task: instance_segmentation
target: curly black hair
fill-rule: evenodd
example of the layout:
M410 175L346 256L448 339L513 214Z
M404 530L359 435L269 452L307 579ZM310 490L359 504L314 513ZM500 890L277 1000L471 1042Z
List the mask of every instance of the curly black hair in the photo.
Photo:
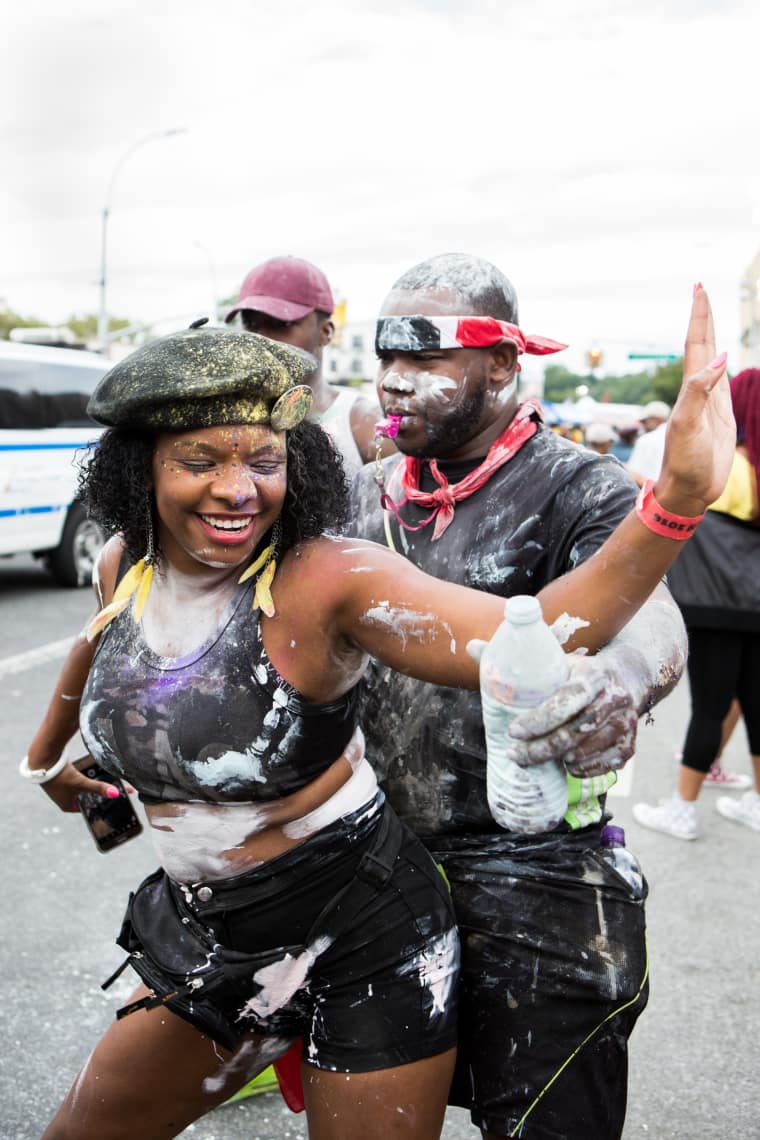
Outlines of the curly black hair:
M155 506L151 488L152 459L159 432L117 427L105 430L93 452L80 471L78 493L90 516L103 527L108 535L121 534L130 560L137 561L145 555L150 521L155 522ZM280 519L282 530L280 553L300 542L327 532L338 533L347 519L349 490L341 456L329 435L317 424L304 420L287 433L287 490ZM155 555L161 556L156 529Z

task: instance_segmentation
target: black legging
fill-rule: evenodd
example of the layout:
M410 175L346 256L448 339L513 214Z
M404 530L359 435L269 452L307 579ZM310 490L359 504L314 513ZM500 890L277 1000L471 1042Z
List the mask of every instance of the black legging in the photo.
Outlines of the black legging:
M684 746L682 762L686 767L706 773L717 755L721 743L722 723L735 697L739 700L747 731L751 755L760 755L760 632L689 628L688 672L691 692L692 712Z

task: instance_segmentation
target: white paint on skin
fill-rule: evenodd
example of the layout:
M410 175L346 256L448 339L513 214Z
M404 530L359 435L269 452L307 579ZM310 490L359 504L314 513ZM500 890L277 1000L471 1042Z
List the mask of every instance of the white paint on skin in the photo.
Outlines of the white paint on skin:
M175 660L196 651L207 643L229 619L232 609L237 600L237 579L240 570L223 565L209 569L227 569L226 575L185 575L167 562L163 563L153 579L141 625L143 635L148 646L156 655L169 660Z
M459 388L458 383L450 377L442 373L420 370L400 372L392 368L383 376L383 383L397 392L415 396L418 404L422 405L431 401L442 401L448 403ZM401 406L403 411L403 400Z
M564 612L551 624L551 630L558 641L560 645L565 645L574 635L580 629L585 628L590 626L590 622L579 617L575 617Z
M251 1016L265 1017L284 1007L304 984L317 957L326 951L334 939L326 935L318 938L297 955L285 954L283 958L257 971L253 977L253 981L262 987L259 993L248 1000L239 1012L238 1021Z
M289 838L298 839L305 839L333 823L338 819L373 802L378 790L377 780L374 770L365 759L356 769L346 783L323 804L318 808L298 819L282 826L283 834Z
M94 1051L94 1049L87 1058L73 1085L71 1096L72 1106L76 1108L84 1082L87 1076L89 1067L91 1063Z
M269 824L271 808L248 803L215 805L195 801L181 805L174 805L172 813L160 814L154 812L150 817L152 841L160 864L171 878L180 883L191 883L228 877L239 869L237 862L226 853L241 850L248 837L266 828ZM251 869L252 863L246 862L245 869Z
M505 405L509 403L517 393L517 376L515 375L511 382L492 394L495 403L501 405Z
M343 756L348 762L353 772L358 769L364 759L366 743L361 727L357 725L351 738L344 750Z
M226 1085L235 1078L249 1080L285 1053L292 1042L293 1038L261 1036L256 1042L250 1041L243 1042L228 1061L222 1063L217 1073L204 1079L202 1083L202 1091L207 1095L214 1095L224 1090Z
M100 574L100 558L96 558L92 570L92 584L98 603L99 608L102 609L104 605L104 600L102 586L102 582Z
M364 616L358 620L363 624L385 626L399 635L405 648L409 639L413 638L423 643L429 643L435 639L442 628L452 635L452 631L447 623L441 623L440 619L433 613L424 614L402 608L391 609L389 601L383 600L366 611Z

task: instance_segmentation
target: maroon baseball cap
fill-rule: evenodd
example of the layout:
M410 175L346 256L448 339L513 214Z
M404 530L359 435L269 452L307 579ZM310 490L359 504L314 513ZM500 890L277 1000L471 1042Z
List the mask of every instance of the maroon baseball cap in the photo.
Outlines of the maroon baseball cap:
M231 321L240 310L252 310L264 313L279 320L288 321L298 320L316 310L331 314L334 308L334 301L327 278L317 267L305 260L289 256L273 258L252 269L245 278L236 304L225 316L225 322Z

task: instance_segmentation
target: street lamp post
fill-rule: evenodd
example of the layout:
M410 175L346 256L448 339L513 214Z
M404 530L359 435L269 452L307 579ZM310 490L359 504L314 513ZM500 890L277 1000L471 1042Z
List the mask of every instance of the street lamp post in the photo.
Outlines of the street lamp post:
M139 140L125 151L115 166L109 183L102 214L101 237L101 259L99 285L100 289L100 299L98 319L98 344L101 351L105 353L108 347L108 318L106 298L107 276L107 235L111 201L115 182L118 174L129 157L139 148L153 140L172 136L185 132L186 128L172 128L164 130L152 132Z

